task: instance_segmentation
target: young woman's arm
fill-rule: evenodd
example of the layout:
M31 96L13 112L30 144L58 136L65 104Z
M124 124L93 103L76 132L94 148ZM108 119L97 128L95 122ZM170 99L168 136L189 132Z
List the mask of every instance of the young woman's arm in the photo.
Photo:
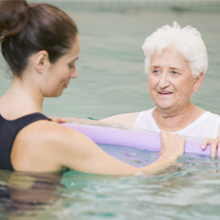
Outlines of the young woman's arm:
M88 173L100 174L115 175L132 175L138 172L147 174L151 174L163 169L170 165L175 163L176 159L183 154L185 141L184 137L180 139L178 135L171 135L171 133L163 131L161 134L162 136L162 143L163 153L157 161L149 165L142 168L137 168L127 164L109 155L88 138L82 134L74 131L75 136L77 136L77 139L68 138L73 135L73 131L67 131L71 133L65 138L70 139L65 143L66 151L62 151L63 154L60 159L66 158L63 162L65 166L69 167L75 170Z
M147 166L141 168L137 168L127 164L107 154L98 146L86 136L76 131L54 123L40 121L29 125L22 130L16 138L11 155L13 167L18 171L30 171L45 172L58 170L64 166L68 167L74 170L87 173L111 175L132 175L138 172L140 173L151 174L159 171L175 163L176 159L183 154L184 148L185 138L177 135L173 135L169 132L163 131L161 132L162 142L162 154L157 161Z

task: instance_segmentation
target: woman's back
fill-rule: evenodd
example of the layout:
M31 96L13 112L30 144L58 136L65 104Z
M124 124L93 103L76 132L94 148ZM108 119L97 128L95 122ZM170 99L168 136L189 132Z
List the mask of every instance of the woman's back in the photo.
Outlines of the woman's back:
M14 157L11 161L11 154L12 148L14 144L15 138L18 136L19 139L19 133L22 129L30 124L40 120L51 120L39 113L34 113L19 118L14 120L9 120L5 119L0 113L0 144L2 147L2 152L0 155L0 168L11 170L14 170L12 163L14 161ZM16 148L17 147L13 148L16 149Z

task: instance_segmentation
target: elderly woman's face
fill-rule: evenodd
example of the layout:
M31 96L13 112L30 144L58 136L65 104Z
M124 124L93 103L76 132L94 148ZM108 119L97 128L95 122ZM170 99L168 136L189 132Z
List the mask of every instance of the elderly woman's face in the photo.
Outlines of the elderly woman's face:
M192 94L195 81L194 77L192 76L191 69L188 63L182 56L182 55L177 52L168 50L164 50L161 56L157 51L152 56L150 62L150 69L148 74L149 90L152 100L156 107L160 110L180 110L185 107L189 103L191 95Z

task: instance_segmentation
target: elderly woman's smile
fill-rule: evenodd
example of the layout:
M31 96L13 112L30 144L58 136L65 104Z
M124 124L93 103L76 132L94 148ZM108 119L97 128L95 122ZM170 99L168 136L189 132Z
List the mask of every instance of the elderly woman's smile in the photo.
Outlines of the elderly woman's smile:
M160 110L175 110L176 114L178 109L180 110L190 104L190 96L194 90L194 86L197 80L192 76L192 72L190 67L188 63L181 54L175 51L169 50L164 50L161 55L156 51L152 56L150 60L150 69L148 73L149 90L152 100L156 107Z

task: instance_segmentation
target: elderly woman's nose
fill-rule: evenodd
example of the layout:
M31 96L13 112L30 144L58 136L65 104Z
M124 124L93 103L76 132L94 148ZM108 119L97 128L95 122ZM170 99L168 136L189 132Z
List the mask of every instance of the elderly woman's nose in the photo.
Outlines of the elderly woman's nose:
M169 86L170 82L169 84L169 78L168 74L164 73L162 73L159 80L159 85L161 88L165 88L165 87Z

